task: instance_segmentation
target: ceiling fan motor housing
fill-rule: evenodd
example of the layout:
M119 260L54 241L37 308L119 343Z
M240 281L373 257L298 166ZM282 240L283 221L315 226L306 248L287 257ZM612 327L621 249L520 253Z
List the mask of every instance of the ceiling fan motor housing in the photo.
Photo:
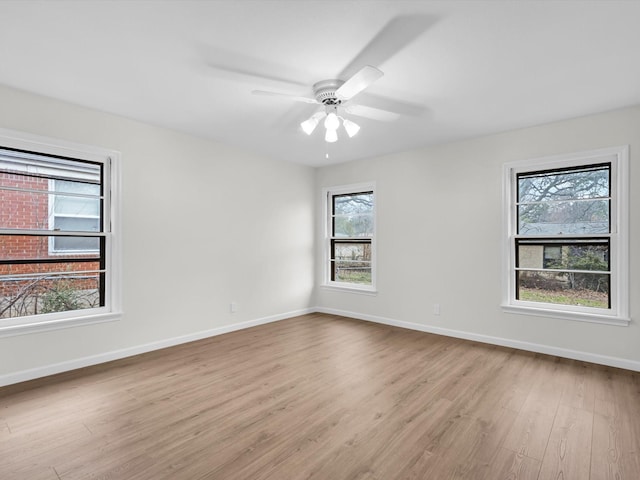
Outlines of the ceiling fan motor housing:
M325 80L318 82L313 85L314 94L317 101L325 105L338 105L342 103L342 101L338 99L335 92L345 81L334 79L330 80Z

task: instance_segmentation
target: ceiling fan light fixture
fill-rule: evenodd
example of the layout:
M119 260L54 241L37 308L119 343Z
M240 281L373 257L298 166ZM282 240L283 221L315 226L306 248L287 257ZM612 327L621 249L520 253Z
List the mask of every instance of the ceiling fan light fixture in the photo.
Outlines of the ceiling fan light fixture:
M311 135L315 129L319 122L312 117L311 117L300 124L302 129L307 135Z
M350 138L351 138L357 134L360 129L359 125L347 119L343 119L343 125L349 137Z
M340 126L340 122L336 114L337 113L332 112L327 115L327 116L325 120L324 125L327 130L332 130L336 131L339 127Z
M318 124L318 119L317 121L314 117L310 117L310 118L304 121L300 124L302 129L307 135L311 135L315 129Z
M311 116L311 117L300 124L302 129L307 135L311 135L317 126L320 120L327 114L323 111L320 112L317 112Z
M329 143L333 143L337 141L338 140L337 129L331 129L327 128L326 130L325 137L325 141Z
M369 87L384 75L382 71L372 65L366 65L345 80L337 79L330 79L322 80L313 84L313 98L271 91L255 90L251 92L256 95L283 97L293 101L321 105L323 110L319 110L306 120L300 123L301 129L309 136L315 131L320 121L324 119L323 123L325 130L325 142L333 143L338 140L338 131L341 123L350 139L360 131L359 125L338 115L338 109L357 116L383 121L390 121L395 120L399 117L397 113L381 109L359 105L346 105L346 103L361 92ZM351 71L351 65L346 69Z

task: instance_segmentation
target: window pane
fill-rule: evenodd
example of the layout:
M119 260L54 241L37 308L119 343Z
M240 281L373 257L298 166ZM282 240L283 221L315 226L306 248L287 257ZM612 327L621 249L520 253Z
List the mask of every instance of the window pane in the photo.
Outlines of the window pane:
M567 170L556 172L543 172L528 174L522 174L518 176L518 202L535 202L609 197L609 166L600 165L577 170Z
M338 237L369 237L373 236L373 217L370 213L363 215L337 216L334 219L334 232L333 236Z
M0 228L7 229L16 229L45 230L49 229L49 209L47 189L47 180L39 179L35 179L40 181L38 185L33 181L32 187L41 187L42 193L0 189ZM6 175L0 174L1 178Z
M100 290L100 282L103 274L97 273L89 273L79 274L67 273L62 275L42 274L18 278L0 278L0 318L10 318L30 315L94 308L104 305L104 299L101 299Z
M371 284L371 243L355 242L346 242L334 241L333 245L332 272L332 278L335 281L362 284Z
M62 214L66 215L83 216L99 216L100 210L100 200L92 198L68 196L62 195L56 195L54 200L53 211L54 216Z
M100 196L100 187L98 184L92 183L79 182L62 180L55 180L54 191L61 193L72 193L88 195L92 195L98 197Z
M373 234L373 193L370 192L349 194L333 196L334 207L333 232L333 237L371 237Z
M518 233L524 235L586 234L609 233L609 200L588 200L584 201L567 201L518 205Z
M0 188L7 188L26 189L47 191L49 183L47 178L35 177L12 172L9 172L2 169L0 172Z
M46 178L62 180L83 181L90 183L99 183L101 175L101 166L96 163L92 163L83 161L25 152L5 149L0 149L0 171L14 175L25 176L33 178Z
M100 241L99 237L86 237L64 236L54 237L53 244L53 251L98 251L100 247Z
M50 257L49 253L51 244L62 239L76 240L83 246L82 250L90 250L94 252L93 257L98 258L100 247L100 237L61 237L47 236L25 235L0 235L0 260L38 260L50 258L54 258L58 260L66 258L75 258L79 257L86 259L88 255L73 254L57 255ZM91 245L89 249L83 247Z
M609 299L609 274L591 273L564 273L551 271L547 272L517 271L517 283L518 287L517 296L518 300L556 304L582 306L598 308L610 308Z
M352 261L364 261L371 262L371 243L366 243L344 242L334 241L333 260Z
M334 281L370 285L371 283L371 267L370 262L352 262L336 261L332 263Z
M54 230L65 231L92 232L96 232L100 231L99 226L99 218L66 217L55 217L53 226Z
M517 268L544 269L587 270L609 272L609 244L607 240L594 243L588 241L578 242L535 243L523 240L517 242Z
M99 216L100 210L100 186L96 184L59 180L54 181L54 188L56 192L71 193L87 195L92 195L96 198L71 196L58 194L55 197L53 209L53 214L57 215L61 214L79 216Z
M360 193L333 196L334 206L333 215L347 215L372 213L373 209L373 192L366 192Z
M57 215L92 217L99 217L101 201L98 197L94 198L63 195L52 195L49 189L49 180L45 178L31 177L4 173L0 173L0 184L6 188L0 188L0 228L15 229L46 230L52 228L61 228L51 226L52 218ZM68 190L75 189L77 193L99 193L99 185L65 181L54 181L55 185L62 185ZM30 191L13 190L14 188L23 188ZM93 227L90 231L98 231ZM65 187L73 185L72 189Z
M99 257L87 258L87 262L83 257L82 261L75 261L71 256L63 256L61 261L57 262L27 263L6 263L0 264L0 276L13 275L51 274L70 273L81 271L94 271L100 269ZM81 260L76 257L75 260Z

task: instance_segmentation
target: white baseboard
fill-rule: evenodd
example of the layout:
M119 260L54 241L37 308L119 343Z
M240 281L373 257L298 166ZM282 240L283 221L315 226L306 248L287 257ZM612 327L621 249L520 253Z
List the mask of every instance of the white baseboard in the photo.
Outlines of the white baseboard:
M551 355L636 371L640 371L640 362L621 358L562 348L510 339L479 334L403 321L394 320L388 318L348 311L321 307L316 307L316 312L336 315L419 331L491 344Z
M285 313L228 325L177 337L167 339L114 351L107 352L58 363L12 373L0 375L0 387L60 373L128 357L156 350L194 341L227 333L290 318L297 316L315 312L314 307Z
M111 361L231 332L290 318L311 313L326 313L408 329L502 346L578 360L620 368L636 371L640 371L640 362L614 357L503 338L396 320L378 316L322 307L315 307L285 313L229 325L119 350L94 355L8 374L0 375L0 387Z

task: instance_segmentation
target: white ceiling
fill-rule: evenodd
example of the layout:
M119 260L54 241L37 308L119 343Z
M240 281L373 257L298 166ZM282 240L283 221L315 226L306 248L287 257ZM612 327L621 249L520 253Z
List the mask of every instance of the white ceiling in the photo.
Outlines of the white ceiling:
M640 103L640 1L348 1L263 0L209 1L21 1L0 0L0 83L248 149L262 155L315 166L369 157L579 116ZM316 110L317 106L250 94L255 88L312 97L312 83L329 78L346 78L367 63L380 68L386 75L350 102L404 112L400 120L390 123L348 116L363 127L358 135L349 140L343 132L337 144L326 144L319 129L309 138L298 125Z

